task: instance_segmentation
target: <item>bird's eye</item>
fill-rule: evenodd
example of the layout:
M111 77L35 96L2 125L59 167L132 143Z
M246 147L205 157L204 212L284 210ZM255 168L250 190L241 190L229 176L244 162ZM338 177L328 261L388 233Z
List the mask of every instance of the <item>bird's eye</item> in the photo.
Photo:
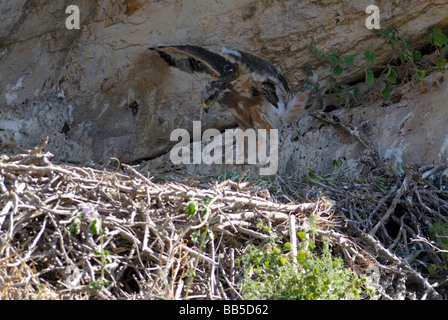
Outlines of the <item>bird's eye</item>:
M234 69L232 65L225 65L223 69L225 73L226 72L233 72L234 70Z

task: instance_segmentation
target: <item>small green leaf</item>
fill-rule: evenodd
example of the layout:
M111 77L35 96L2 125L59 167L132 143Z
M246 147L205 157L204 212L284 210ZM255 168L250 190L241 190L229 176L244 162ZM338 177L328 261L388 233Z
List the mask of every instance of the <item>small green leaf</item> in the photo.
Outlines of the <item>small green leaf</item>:
M297 259L300 263L303 263L306 259L307 252L305 250L301 250L298 252Z
M286 242L283 247L283 250L287 251L291 250L292 246L293 245L289 242Z
M436 270L436 266L434 264L430 264L428 270L428 271L430 275L434 275Z
M94 218L90 224L89 224L88 228L92 235L96 235L100 233L101 229L101 219L99 218Z
M190 238L193 243L195 243L199 242L201 235L201 231L199 230L195 232L193 232L190 236Z
M431 33L430 41L432 45L434 45L438 47L442 47L447 45L448 43L448 37L444 34L440 28L435 28L431 26L427 28L427 31L430 35Z
M319 274L319 269L316 265L313 269L314 274L317 275Z
M353 66L354 64L354 56L350 55L349 56L345 56L344 59L345 64L348 66Z
M439 28L435 28L438 29L438 32L435 32L434 35L434 41L433 41L435 45L442 47L447 45L448 43L448 37L444 34L443 34Z
M300 239L302 240L306 239L306 233L304 232L298 232L297 234Z
M376 53L373 51L369 50L365 50L364 55L365 59L369 62L373 64L374 64L374 60L376 56Z
M355 101L358 101L359 99L360 90L358 86L354 86L352 89L352 94Z
M407 51L400 52L400 57L401 61L406 62L404 63L409 62L413 62L414 60L413 54L410 51L406 50Z
M79 218L75 218L73 222L70 225L70 231L78 235L80 233L81 229L81 220Z
M330 59L325 55L325 53L324 52L318 49L314 46L310 44L308 46L307 44L307 49L314 54L326 60Z
M201 206L201 210L200 210L202 218L203 217L207 215L207 214L211 212L211 210L209 206Z
M90 289L94 290L92 291L96 291L100 288L99 287L96 282L94 282L89 286L90 288Z
M372 29L371 31L374 33L378 34L387 38L388 34L388 29Z
M337 66L333 68L333 73L335 76L339 76L343 71L343 68L339 65L337 65Z
M109 285L110 281L102 277L99 277L97 280L96 284L98 288L100 287Z
M389 68L389 70L386 77L386 80L390 81L392 83L396 83L397 77L397 75L394 69L393 68Z
M384 30L375 30L375 32L385 37L386 39L386 43L392 47L393 48L396 41L398 41L398 37L399 38L396 34L395 30L391 27Z
M197 210L197 206L198 206L197 202L193 201L189 201L191 202L188 202L186 208L185 213L189 218L195 215L195 214Z
M397 40L398 39L394 36L393 36L388 40L386 42L387 44L393 48L394 48L395 43Z
M419 81L423 80L425 76L425 71L421 70L417 70L416 73L416 80Z
M338 64L340 63L339 60L337 56L338 55L334 53L330 56L329 61L332 64Z
M447 64L447 60L444 58L441 57L437 59L437 62L436 62L439 69L439 71L443 73L446 65Z
M382 87L381 93L383 97L387 99L388 98L390 97L390 92L391 88L390 87L387 83L384 83L383 82Z
M367 84L373 85L374 81L374 75L372 70L366 70L366 80L365 80Z
M422 54L421 52L417 50L417 52L416 50L413 54L414 59L418 61L421 60Z
M202 203L207 204L209 204L211 201L212 199L213 201L213 197L212 197L208 195L206 196L202 199Z
M315 74L314 73L310 64L308 63L306 63L305 66L305 72L307 76L307 77L311 77Z

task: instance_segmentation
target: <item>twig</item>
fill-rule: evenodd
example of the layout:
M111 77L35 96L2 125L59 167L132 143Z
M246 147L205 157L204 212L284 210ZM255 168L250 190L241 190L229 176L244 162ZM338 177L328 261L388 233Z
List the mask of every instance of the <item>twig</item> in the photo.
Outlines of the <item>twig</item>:
M54 297L61 299L87 297L91 299L170 299L183 297L182 293L188 292L190 298L243 299L239 289L243 271L235 265L235 260L245 251L238 248L245 243L261 244L269 237L258 230L257 223L262 222L272 226L271 230L286 241L289 221L291 243L297 230L303 230L312 215L319 228L315 231L316 237L328 237L335 252L342 250L348 263L357 270L362 270L367 265L376 265L382 270L377 295L384 299L410 298L415 297L438 299L444 283L432 284L436 279L426 278L429 264L440 265L446 250L429 241L429 231L435 222L444 222L448 215L447 179L442 165L408 170L404 178L397 174L397 185L390 187L386 196L367 182L340 181L337 188L316 184L307 184L306 188L324 192L331 201L281 203L284 198L262 197L247 182L210 184L193 182L152 183L152 178L132 167L122 164L126 171L121 172L57 165L49 162L50 154L28 154L0 155L0 244L0 297L10 296L15 292L29 288L31 283L45 284ZM76 235L69 229L79 214L79 205L87 203L95 206L103 219L103 226L109 229L102 248L108 251L110 260L104 267L104 275L111 283L103 290L94 291L87 288L101 275L101 262L94 250L98 245L99 239L87 233L87 222L81 223L81 233ZM190 236L193 230L204 229L208 220L212 234L220 236L219 241L211 241L206 254L191 247ZM184 212L186 201L201 201L207 197L214 198L209 204L213 216L189 219ZM184 280L193 266L191 256L197 257L196 277L187 291ZM67 282L71 275L76 281L71 288ZM406 286L410 279L418 282L416 286ZM34 297L35 286L32 292L21 297ZM73 265L79 270L75 277Z
M295 265L297 265L297 254L298 256L297 247L297 238L295 222L296 218L292 214L289 218L289 231L291 246L292 247L293 263Z
M327 123L335 125L340 127L350 134L368 150L369 158L371 158L372 166L374 168L383 164L377 150L374 146L359 130L354 127L349 123L344 121L335 115L324 112L316 111L312 111L314 112L310 112L310 115Z
M407 173L402 184L398 190L397 191L392 203L387 211L380 220L369 232L369 234L373 236L377 231L380 226L384 225L384 223L388 220L390 216L394 211L397 204L399 200L403 195L406 190L407 190L410 179L410 175L411 174Z

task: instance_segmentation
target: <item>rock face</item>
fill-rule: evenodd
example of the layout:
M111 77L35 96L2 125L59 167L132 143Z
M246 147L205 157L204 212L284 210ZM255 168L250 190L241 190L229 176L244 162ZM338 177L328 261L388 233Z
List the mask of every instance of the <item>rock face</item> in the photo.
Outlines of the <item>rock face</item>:
M365 136L372 144L384 162L396 166L403 164L438 164L448 162L448 131L446 130L448 98L447 82L441 73L435 72L426 78L425 82L418 84L405 84L394 88L395 92L402 97L398 102L387 104L381 99L374 103L367 106L347 109L339 109L331 113L351 125ZM363 145L351 135L338 126L330 125L307 115L299 121L298 125L289 126L282 131L283 140L281 146L279 164L280 173L284 175L293 175L301 172L300 168L311 168L319 172L327 172L333 170L332 165L334 160L345 159L349 167L356 174L364 169L360 159L365 149Z
M170 141L170 133L177 128L192 129L192 121L202 121L203 129L214 128L221 130L235 125L232 115L216 106L206 115L201 114L199 106L199 92L207 79L183 73L166 66L158 56L148 51L148 47L163 44L195 44L217 51L224 46L249 51L269 59L281 68L294 89L304 77L303 65L308 62L324 81L330 69L305 48L308 44L343 55L353 54L357 59L365 49L377 50L377 63L385 62L391 54L384 41L365 28L366 8L372 1L210 1L206 0L180 1L139 1L77 0L80 13L80 29L66 29L66 19L71 15L65 12L71 1L21 1L0 2L2 17L0 24L0 143L8 141L29 149L42 144L47 135L51 138L46 150L53 152L58 160L83 163L104 163L114 156L125 162L155 158L168 152L175 142ZM410 88L400 102L383 108L380 103L363 108L337 111L342 117L350 118L354 125L363 126L382 156L393 158L397 161L439 162L446 160L448 144L444 123L448 116L446 83L439 79L440 87L432 87L424 94ZM345 133L307 116L299 120L300 125L286 130L279 156L281 171L286 174L295 173L299 168L310 167L327 170L332 160L341 156L357 161L361 147ZM381 28L394 26L417 47L427 44L426 28L430 25L448 27L448 8L445 1L377 1L381 15ZM358 80L360 75L347 73L344 77L347 81Z

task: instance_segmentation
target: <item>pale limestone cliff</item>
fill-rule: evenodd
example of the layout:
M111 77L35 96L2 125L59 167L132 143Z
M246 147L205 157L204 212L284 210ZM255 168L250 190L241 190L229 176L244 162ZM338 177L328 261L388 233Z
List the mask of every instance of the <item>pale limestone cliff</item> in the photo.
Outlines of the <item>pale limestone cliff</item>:
M329 67L305 48L309 43L321 49L360 57L365 49L376 50L378 64L390 58L391 52L381 39L365 28L366 8L373 1L209 1L203 0L181 1L100 1L80 0L80 29L67 30L65 23L68 15L65 10L71 1L31 1L0 2L2 17L0 24L0 144L9 141L28 149L41 144L47 136L51 137L47 149L56 155L55 159L83 163L103 163L114 156L125 162L148 158L153 158L168 152L174 143L169 141L170 132L177 128L191 129L193 120L202 120L204 128L223 129L234 125L233 116L216 106L207 116L199 111L199 93L206 79L182 73L166 66L159 57L148 51L148 47L163 44L195 44L217 51L222 47L237 48L255 53L271 60L282 70L295 89L304 77L303 65L309 62L323 82L329 74ZM373 105L335 112L356 126L363 127L382 157L401 162L444 162L448 155L446 123L448 119L446 82L441 77L438 88L429 83L426 93L407 86L401 100L386 107L379 102ZM333 159L344 157L351 163L357 163L362 148L348 134L337 128L322 124L316 119L307 116L299 120L299 126L285 130L279 155L281 171L289 175L305 167L327 170ZM426 29L429 25L448 26L448 1L397 0L393 1L375 1L381 12L381 28L394 26L418 48L428 44ZM363 73L348 73L343 76L348 81L359 80Z

